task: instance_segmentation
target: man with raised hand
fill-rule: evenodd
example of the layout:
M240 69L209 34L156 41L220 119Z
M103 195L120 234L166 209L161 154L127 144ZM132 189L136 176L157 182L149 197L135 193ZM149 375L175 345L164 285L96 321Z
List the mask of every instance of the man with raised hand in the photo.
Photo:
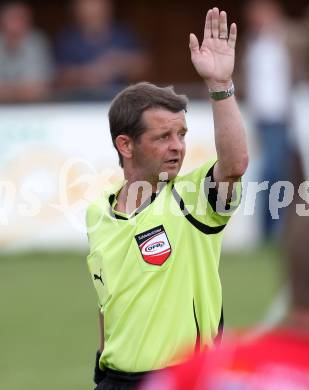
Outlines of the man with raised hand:
M184 96L175 94L172 87L163 88L147 83L141 83L128 87L115 97L109 111L109 117L111 136L124 172L124 181L106 190L101 198L90 206L87 212L87 224L90 250L88 264L99 299L100 313L101 344L97 359L95 380L98 385L97 389L135 389L146 373L180 363L186 354L213 344L220 336L223 324L222 300L221 287L218 270L223 230L239 200L238 184L247 167L248 159L244 127L234 95L232 77L237 30L235 23L228 29L226 12L213 8L207 12L203 42L200 47L196 35L190 34L190 47L193 65L208 87L213 113L215 137L217 156L185 176L178 175L185 155L185 138L188 131L185 116L188 101ZM225 183L224 190L218 193L220 183Z

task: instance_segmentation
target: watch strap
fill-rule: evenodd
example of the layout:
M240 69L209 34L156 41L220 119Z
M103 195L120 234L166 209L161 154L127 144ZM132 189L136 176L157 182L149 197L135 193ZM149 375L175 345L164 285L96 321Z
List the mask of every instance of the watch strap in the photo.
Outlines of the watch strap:
M232 82L231 88L230 86L228 89L220 91L209 90L209 95L211 99L217 101L226 99L234 95L235 90L234 85Z

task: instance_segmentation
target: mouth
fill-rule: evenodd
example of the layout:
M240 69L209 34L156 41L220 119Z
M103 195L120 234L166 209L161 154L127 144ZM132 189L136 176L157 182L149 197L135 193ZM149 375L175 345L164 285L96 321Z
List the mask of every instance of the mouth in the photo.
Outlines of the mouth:
M180 160L179 158L174 158L176 159L170 159L165 161L165 164L174 165L179 164Z

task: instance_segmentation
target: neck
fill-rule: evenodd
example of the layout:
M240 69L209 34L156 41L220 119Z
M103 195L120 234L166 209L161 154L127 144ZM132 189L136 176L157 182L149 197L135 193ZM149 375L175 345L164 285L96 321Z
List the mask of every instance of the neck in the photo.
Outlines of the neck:
M153 190L153 186L145 182L143 183L136 181L134 182L127 182L122 188L118 196L118 201L117 205L118 205L117 209L120 211L127 212L125 213L130 214L135 210L141 206L145 201L151 197L152 193L157 190Z
M152 193L157 191L157 187L160 180L160 178L158 175L154 176L146 176L137 168L131 170L126 168L124 168L124 175L126 183L128 187L129 188L133 187L137 187L138 185L142 186L144 190L143 192L148 192Z
M116 210L130 214L139 207L150 198L152 194L161 191L161 190L165 184L164 182L160 182L157 180L152 181L148 179L135 176L129 176L125 174L125 184L120 191L118 195L118 200Z

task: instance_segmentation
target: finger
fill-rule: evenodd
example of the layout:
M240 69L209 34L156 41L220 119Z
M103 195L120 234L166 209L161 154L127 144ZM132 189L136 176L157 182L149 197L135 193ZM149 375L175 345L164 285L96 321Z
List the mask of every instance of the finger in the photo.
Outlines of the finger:
M211 27L212 11L211 9L207 11L205 24L204 33L204 39L208 39L212 37Z
M214 38L218 38L219 36L219 10L216 6L212 11L211 25L212 37Z
M230 32L228 41L228 45L232 48L234 49L236 45L237 33L237 25L234 23L232 23L230 27Z
M190 40L189 47L192 55L193 55L199 52L199 43L197 38L194 33L190 33Z
M228 37L228 32L227 19L227 15L225 11L221 11L220 13L219 20L219 37Z

